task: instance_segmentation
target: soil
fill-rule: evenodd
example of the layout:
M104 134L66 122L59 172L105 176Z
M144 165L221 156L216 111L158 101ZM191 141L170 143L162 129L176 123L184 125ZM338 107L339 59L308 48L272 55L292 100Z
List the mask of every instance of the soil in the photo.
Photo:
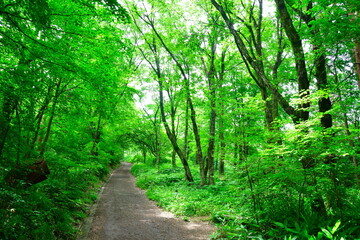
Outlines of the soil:
M123 162L120 168L114 171L108 182L103 188L101 196L94 214L90 228L84 239L93 240L182 240L209 239L209 235L215 231L215 227L209 223L198 220L185 221L176 217L172 214L164 211L159 208L145 196L145 192L135 186L135 179L130 172L131 163Z

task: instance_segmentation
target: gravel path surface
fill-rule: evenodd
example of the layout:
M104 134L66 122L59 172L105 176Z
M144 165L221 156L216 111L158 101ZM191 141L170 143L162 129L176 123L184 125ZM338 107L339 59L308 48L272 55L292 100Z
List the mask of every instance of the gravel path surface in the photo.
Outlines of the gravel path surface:
M135 186L135 179L130 172L131 163L123 162L120 168L115 171L110 178L109 182L105 185L97 207L87 239L94 240L182 240L209 239L209 235L215 230L214 226L204 222L186 222L180 219L175 218L172 214L159 209L152 201L148 200L143 191Z

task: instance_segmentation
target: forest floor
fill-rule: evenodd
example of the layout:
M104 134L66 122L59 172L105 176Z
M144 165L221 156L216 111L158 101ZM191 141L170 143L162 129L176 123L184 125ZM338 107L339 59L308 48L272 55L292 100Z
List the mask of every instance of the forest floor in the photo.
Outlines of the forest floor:
M154 202L150 201L146 196L144 191L135 186L135 179L130 170L132 164L123 162L120 168L116 169L111 176L108 182L104 187L94 215L92 218L91 224L83 239L94 240L155 240L182 240L209 239L209 235L215 231L215 227L209 223L196 220L185 221L176 217L172 214L164 211L157 207Z

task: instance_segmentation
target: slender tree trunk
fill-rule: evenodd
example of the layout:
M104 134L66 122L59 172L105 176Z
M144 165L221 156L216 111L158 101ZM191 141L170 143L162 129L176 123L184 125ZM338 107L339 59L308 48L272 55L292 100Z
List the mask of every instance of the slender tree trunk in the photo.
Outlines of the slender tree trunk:
M155 150L156 164L159 172L160 168L161 162L161 149L160 126L157 122L157 115L159 111L159 107L154 114L154 119L152 122L154 127L155 135L155 146L154 148Z
M21 144L21 123L19 111L19 106L18 104L15 110L16 112L17 125L18 129L17 130L18 137L17 148L17 153L16 164L18 165L20 164L20 160Z
M209 64L209 68L207 69L205 61L203 60L204 69L207 77L208 83L209 93L210 91L209 100L210 102L209 137L208 147L206 159L206 166L204 170L205 171L204 175L208 177L208 183L211 185L215 184L214 179L214 160L215 140L216 118L216 91L215 76L216 72L215 65L215 61L216 43L212 41L211 46L211 52ZM202 181L202 185L207 183Z
M147 22L150 26L157 37L160 41L165 50L166 50L178 68L185 82L185 86L187 97L187 101L190 111L190 117L192 122L193 130L194 135L197 149L197 153L196 155L199 162L203 167L203 162L201 144L200 137L196 120L196 113L190 94L190 83L188 78L183 67L179 62L177 58L174 54L168 47L165 43L163 39L157 31L152 20L148 18ZM167 133L168 130L170 131L171 139L168 133L171 142L176 143L176 148L173 143L174 148L181 160L183 164L185 163L184 167L188 168L187 161L181 150L177 144L176 137L172 135L169 127L167 122L165 128ZM187 179L190 181L193 181L192 176L190 177L189 171ZM165 113L166 112L162 113L163 117L163 121L164 123L165 117ZM161 83L161 88L162 90L163 88L161 79L159 79L159 83ZM163 100L163 94L161 89L161 91L161 96ZM163 102L162 107L164 111ZM167 129L166 126L169 128Z
M215 140L215 127L216 119L215 104L215 100L212 100L211 103L212 107L210 121L210 132L207 156L207 164L208 176L209 176L208 180L210 185L211 185L215 184L214 179L214 160Z
M355 65L355 69L357 76L357 83L359 91L360 89L360 38L357 36L353 41L355 46L354 47L354 55ZM348 14L350 15L348 16L354 16L349 20L352 22L356 20L359 17L357 12L352 12Z
M166 131L168 137L173 146L174 149L182 162L184 168L185 174L187 181L192 182L194 181L187 161L177 142L176 136L174 136L166 120L164 106L163 87L162 80L158 78L159 88L160 108L162 121Z
M196 114L192 101L190 97L189 96L187 100L190 110L190 116L192 123L193 131L195 139L197 152L196 153L196 159L200 166L200 170L201 184L202 185L206 184L206 170L205 172L206 165L203 158L201 143L198 127L196 121Z
M147 156L147 152L144 148L142 151L143 159L143 163L146 163Z
M18 101L16 97L13 92L13 88L10 88L4 98L4 100L2 110L0 117L0 158L2 155L3 151L6 141L8 133L10 128L10 124L12 119L12 116L18 104Z
M47 95L36 117L37 121L36 123L36 127L33 138L32 139L30 143L29 151L25 154L25 158L31 158L32 153L36 146L36 142L39 140L39 136L43 119L45 112L49 105L52 98L51 93L53 89L53 84L52 86L50 85L47 90Z
M220 148L220 152L219 169L219 173L220 175L224 175L225 169L225 151L226 145L224 135L224 126L222 116L219 121L219 132Z
M188 160L188 140L189 124L189 109L188 104L186 101L185 117L185 121L184 138L184 144L183 149L184 155L186 160Z
M224 108L222 92L223 82L224 84L225 70L225 63L226 51L225 49L222 53L221 58L221 65L219 73L219 101L218 99L219 111L220 115L219 120L219 126L218 130L219 132L220 150L219 169L219 173L220 175L224 175L225 169L225 150L226 144L224 134L224 112L225 112Z
M157 150L156 157L156 162L158 170L158 171L160 170L161 162L161 153L160 155L161 151L160 146L161 143L159 141L159 145L157 146L159 146Z
M43 158L46 149L46 145L49 139L52 125L53 119L55 115L55 111L57 106L58 98L60 95L60 87L62 82L60 79L59 81L56 85L56 88L54 97L51 111L49 120L48 122L46 131L44 139L40 147L40 152L39 157L42 158Z
M266 123L265 125L268 131L273 131L273 124L274 120L273 115L273 107L271 99L268 98L267 88L265 87L261 87L263 88L260 88L261 95L265 105L265 119Z
M174 136L176 136L175 119L175 117L176 111L173 105L173 101L171 98L170 102L171 100L171 115L170 113L171 119L171 129ZM172 163L172 167L175 168L176 166L176 153L174 149L173 148L171 161ZM170 93L169 96L170 98Z
M351 134L350 129L347 113L344 110L343 113L344 123L346 134L348 137L349 144L352 149L355 149L355 143ZM336 86L337 86L337 91L340 104L341 103L343 103L343 99L341 91L339 87L338 88L339 85L338 74L336 70L336 66L334 66L335 70L334 78ZM352 163L355 169L359 168L358 167L358 161L355 154L353 154L352 156L351 154ZM360 177L358 173L356 171L355 174L355 179L357 179L357 182L359 186L360 184ZM345 106L342 106L343 109L346 109Z
M101 114L99 114L98 120L97 122L95 131L92 134L93 140L93 144L91 149L90 154L94 156L98 156L98 146L97 148L99 141L100 143L101 133L100 129L101 127Z
M172 168L176 168L176 153L174 149L172 151L171 158ZM185 152L184 153L185 155Z
M355 44L354 52L355 58L356 70L358 79L357 82L359 90L360 90L360 41L356 41Z

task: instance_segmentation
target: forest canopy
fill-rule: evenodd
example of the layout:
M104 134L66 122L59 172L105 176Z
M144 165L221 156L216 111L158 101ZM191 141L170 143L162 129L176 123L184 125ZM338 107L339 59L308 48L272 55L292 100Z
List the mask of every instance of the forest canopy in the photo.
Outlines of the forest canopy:
M355 239L360 235L359 220L360 97L360 6L357 0L330 1L256 0L141 0L133 1L39 0L36 4L28 0L0 0L0 176L0 217L5 220L0 226L0 239L74 239L82 220L86 217L88 205L95 201L99 180L104 180L111 169L124 160L138 162L133 171L138 178L138 185L147 189L151 197L170 210L178 209L180 214L210 216L220 227L215 239L246 239L253 235L260 239ZM168 197L175 191L189 196L175 200Z

